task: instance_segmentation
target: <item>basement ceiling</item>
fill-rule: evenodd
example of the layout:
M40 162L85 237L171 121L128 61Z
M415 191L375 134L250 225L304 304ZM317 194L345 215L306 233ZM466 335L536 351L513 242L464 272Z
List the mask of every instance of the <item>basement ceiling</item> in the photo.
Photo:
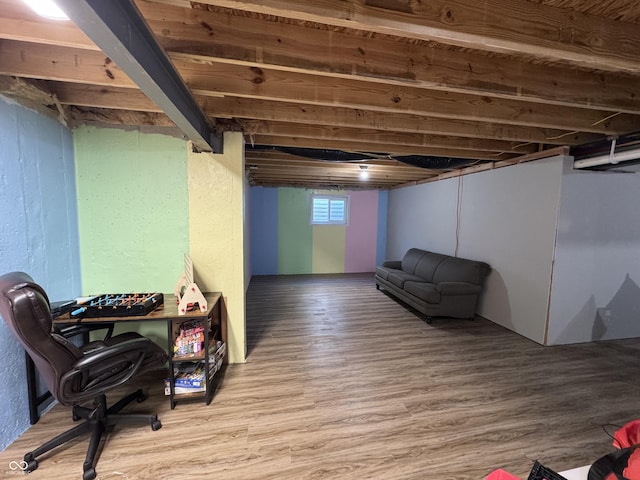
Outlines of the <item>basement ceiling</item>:
M204 3L178 0L137 0L135 4L205 115L218 130L242 131L246 141L246 169L251 185L321 188L390 188L533 160L583 145L640 131L640 3L635 0L328 0L212 0ZM71 126L83 124L110 125L177 134L177 127L151 99L71 21L59 22L39 18L19 0L0 0L0 92L38 104ZM361 165L368 165L369 178L365 182L357 178Z

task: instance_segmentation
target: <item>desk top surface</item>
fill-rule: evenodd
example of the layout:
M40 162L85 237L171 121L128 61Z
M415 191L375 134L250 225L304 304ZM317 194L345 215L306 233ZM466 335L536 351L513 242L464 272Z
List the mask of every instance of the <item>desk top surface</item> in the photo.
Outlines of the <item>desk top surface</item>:
M203 294L207 302L207 311L202 313L199 309L187 313L184 315L178 315L178 305L173 294L164 294L164 300L163 305L161 305L146 315L128 316L106 317L72 319L68 313L54 319L54 324L98 323L132 321L152 321L166 320L180 318L204 318L208 317L221 299L221 292L207 292Z

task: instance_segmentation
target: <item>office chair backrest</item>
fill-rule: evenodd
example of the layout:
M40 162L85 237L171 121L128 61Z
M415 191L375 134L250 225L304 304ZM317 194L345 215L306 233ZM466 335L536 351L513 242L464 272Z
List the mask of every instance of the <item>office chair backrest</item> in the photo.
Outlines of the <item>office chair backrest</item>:
M60 400L59 395L60 378L71 369L76 360L82 357L82 352L74 345L62 337L52 332L52 317L50 311L48 297L42 288L34 282L30 276L22 272L13 272L0 276L0 316L33 360L40 374L48 389L56 399Z

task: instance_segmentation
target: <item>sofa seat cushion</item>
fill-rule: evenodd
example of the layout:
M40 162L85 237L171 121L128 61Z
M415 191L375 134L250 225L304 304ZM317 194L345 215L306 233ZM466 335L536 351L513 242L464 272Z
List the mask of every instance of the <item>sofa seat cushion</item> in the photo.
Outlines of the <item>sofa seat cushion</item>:
M412 281L406 281L404 285L404 290L408 293L428 303L435 304L440 303L441 299L440 291L437 285L431 283Z
M388 280L388 277L389 273L394 272L401 272L401 270L384 267L385 266L379 267L380 266L376 267L376 276L377 276L385 280Z
M403 271L390 271L387 278L387 281L396 286L400 288L404 288L405 282L410 281L421 282L425 281L419 277L407 273Z

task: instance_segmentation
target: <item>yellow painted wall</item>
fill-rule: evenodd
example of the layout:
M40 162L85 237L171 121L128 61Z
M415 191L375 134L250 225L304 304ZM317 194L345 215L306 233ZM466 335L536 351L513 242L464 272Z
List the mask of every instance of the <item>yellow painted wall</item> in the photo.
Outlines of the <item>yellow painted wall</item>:
M344 272L345 251L344 249L346 234L346 226L342 225L312 225L312 272L316 274ZM326 190L318 189L310 192L310 194L329 195L347 195L347 192L343 190Z
M344 272L346 226L342 225L314 225L312 228L312 272L315 274Z
M188 160L189 222L190 256L193 260L196 280L202 291L221 291L226 299L228 330L227 334L229 358L230 363L241 363L245 361L246 352L245 335L245 292L244 213L243 209L244 193L244 142L241 132L226 132L224 136L224 154L192 153L189 148Z

